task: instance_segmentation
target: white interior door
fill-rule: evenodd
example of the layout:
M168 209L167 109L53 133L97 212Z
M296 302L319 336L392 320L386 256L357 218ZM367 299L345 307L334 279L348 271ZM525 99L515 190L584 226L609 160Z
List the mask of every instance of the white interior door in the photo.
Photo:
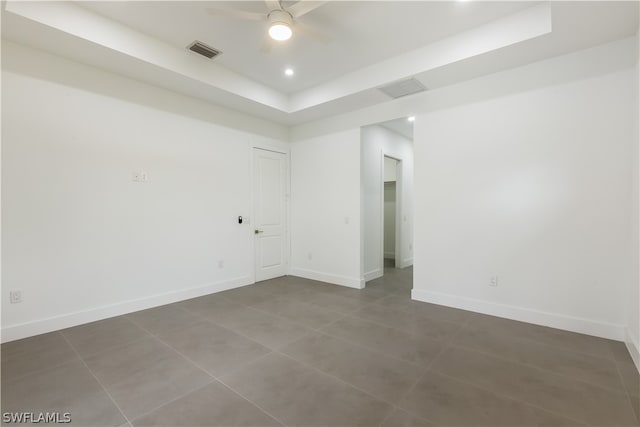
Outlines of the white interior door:
M256 281L261 281L285 275L287 271L286 216L286 154L254 148L253 153L254 183L254 231L256 254Z

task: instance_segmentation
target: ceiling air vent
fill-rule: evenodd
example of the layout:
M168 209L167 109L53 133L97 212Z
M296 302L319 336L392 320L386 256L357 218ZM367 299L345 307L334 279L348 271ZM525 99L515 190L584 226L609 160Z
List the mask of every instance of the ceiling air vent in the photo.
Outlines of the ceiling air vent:
M190 46L189 44L188 49L207 58L211 59L220 54L221 52L199 41L194 41Z
M414 78L410 78L405 80L395 82L385 86L377 88L387 95L392 98L398 98L409 95L421 92L426 90L426 88L421 82Z

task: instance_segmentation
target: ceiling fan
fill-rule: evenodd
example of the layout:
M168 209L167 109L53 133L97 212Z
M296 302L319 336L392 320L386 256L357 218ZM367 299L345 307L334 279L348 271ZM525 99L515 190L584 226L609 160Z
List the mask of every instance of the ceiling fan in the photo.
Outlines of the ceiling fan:
M330 39L296 20L328 2L326 1L313 1L307 0L299 1L290 6L284 7L281 0L265 0L266 7L266 13L259 13L223 7L207 8L208 13L215 15L222 15L238 19L261 21L267 21L269 26L268 33L271 39L278 41L285 41L291 38L294 28L305 35L323 41Z

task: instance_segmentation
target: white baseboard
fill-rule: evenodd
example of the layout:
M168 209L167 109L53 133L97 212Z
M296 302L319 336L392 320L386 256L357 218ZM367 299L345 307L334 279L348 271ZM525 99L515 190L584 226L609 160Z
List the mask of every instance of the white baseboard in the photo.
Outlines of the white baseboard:
M359 289L363 289L365 285L364 279L342 276L305 269L295 268L290 268L290 275L320 281L352 288Z
M383 276L384 274L383 270L379 269L378 269L370 271L364 274L364 278L365 282L367 282L378 278Z
M401 260L401 265L396 265L396 268L400 268L400 269L408 267L412 265L413 265L413 258L408 258Z
M620 341L625 341L626 326L622 325L596 321L561 314L544 312L521 307L508 305L461 297L449 294L412 289L412 299L414 300L442 305L490 315L559 329Z
M626 332L625 344L631 356L638 371L640 372L640 344L627 327Z
M186 289L165 293L90 309L8 326L2 328L0 342L7 342L58 330L108 318L193 298L243 286L254 283L252 277L247 276L227 280L212 284L208 284Z

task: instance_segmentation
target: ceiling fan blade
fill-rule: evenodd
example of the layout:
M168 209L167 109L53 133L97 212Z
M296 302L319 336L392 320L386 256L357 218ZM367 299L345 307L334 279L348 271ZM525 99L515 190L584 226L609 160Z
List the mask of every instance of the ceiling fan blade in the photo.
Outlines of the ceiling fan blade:
M282 8L280 1L276 0L265 0L266 5L267 7L267 11L270 12L274 10L281 10Z
M301 0L286 9L294 18L298 18L322 6L329 1L319 1L305 0Z
M298 33L299 34L305 37L307 37L323 43L327 43L332 42L333 38L327 34L313 28L308 25L302 23L298 21L295 21L294 26L294 34Z
M266 15L261 13L257 13L240 10L221 7L217 7L215 8L207 8L206 12L212 15L223 16L239 19L257 21L266 20Z

